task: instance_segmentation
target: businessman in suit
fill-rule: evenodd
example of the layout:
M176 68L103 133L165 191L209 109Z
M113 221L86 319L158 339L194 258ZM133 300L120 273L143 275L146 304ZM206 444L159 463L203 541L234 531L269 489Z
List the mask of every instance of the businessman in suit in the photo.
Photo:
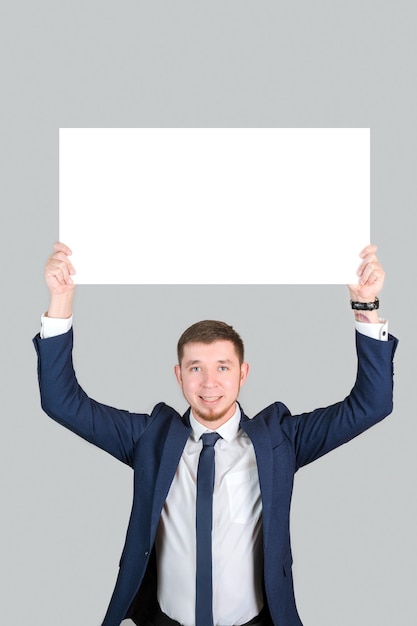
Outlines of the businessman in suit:
M358 365L356 381L349 395L339 403L294 417L281 402L274 403L249 420L237 400L241 387L247 379L249 367L245 361L243 343L237 332L226 323L209 320L195 323L183 333L178 343L178 361L174 373L190 408L182 415L162 402L148 415L118 410L90 399L79 385L72 364L72 306L74 287L70 248L59 242L46 263L45 276L50 293L50 305L34 342L38 355L38 373L43 410L58 422L133 468L135 479L132 511L116 585L102 626L116 626L129 617L137 624L160 626L244 626L301 626L293 591L289 517L294 474L300 468L360 434L392 412L393 360L397 340L387 333L387 323L378 316L379 295L385 275L372 244L362 250L357 284L348 286L355 318Z

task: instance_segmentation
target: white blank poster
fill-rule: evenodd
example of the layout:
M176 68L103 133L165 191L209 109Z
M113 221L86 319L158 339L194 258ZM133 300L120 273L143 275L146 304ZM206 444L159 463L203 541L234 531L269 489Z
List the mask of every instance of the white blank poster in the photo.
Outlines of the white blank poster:
M77 284L342 284L355 282L360 250L370 242L370 130L362 128L63 128L59 136L59 239L72 248Z

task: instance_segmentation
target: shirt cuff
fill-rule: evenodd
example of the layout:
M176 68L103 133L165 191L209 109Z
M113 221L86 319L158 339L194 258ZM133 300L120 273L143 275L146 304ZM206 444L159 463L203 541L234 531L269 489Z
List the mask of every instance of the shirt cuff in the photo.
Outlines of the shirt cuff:
M67 332L71 329L72 325L73 316L64 319L60 318L49 318L44 313L41 317L41 323L40 338L45 339L50 338Z
M388 341L388 321L380 319L380 323L370 323L360 322L355 320L355 326L357 331L369 337L383 341Z

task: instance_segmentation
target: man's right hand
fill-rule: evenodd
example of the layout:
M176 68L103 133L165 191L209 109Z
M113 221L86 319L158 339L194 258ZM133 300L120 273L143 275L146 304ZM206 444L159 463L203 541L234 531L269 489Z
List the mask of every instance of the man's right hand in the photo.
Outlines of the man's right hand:
M54 243L54 252L47 260L45 267L45 281L50 293L50 304L47 313L49 317L53 317L66 318L71 316L72 312L72 303L75 285L71 276L75 274L75 270L69 258L72 253L69 247L60 242Z

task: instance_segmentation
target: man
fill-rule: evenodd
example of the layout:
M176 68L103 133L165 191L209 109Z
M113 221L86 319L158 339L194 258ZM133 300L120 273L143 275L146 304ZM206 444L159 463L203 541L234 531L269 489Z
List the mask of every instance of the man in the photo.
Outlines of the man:
M358 375L351 393L340 403L294 417L283 404L276 402L249 420L236 400L248 374L242 340L232 327L222 322L207 320L194 324L180 337L175 375L190 407L184 416L160 402L149 415L128 413L99 403L89 398L79 385L72 367L72 304L74 288L70 248L59 242L46 263L45 276L50 293L48 313L43 316L41 334L33 339L39 356L39 379L43 409L57 421L132 467L135 473L133 506L115 589L102 626L115 626L128 616L137 624L161 626L233 626L252 625L301 626L293 593L289 516L294 473L300 468L346 442L384 418L392 409L392 362L397 340L387 334L387 324L378 318L378 297L384 281L384 272L376 256L376 246L368 245L362 252L357 285L348 285L357 331Z

